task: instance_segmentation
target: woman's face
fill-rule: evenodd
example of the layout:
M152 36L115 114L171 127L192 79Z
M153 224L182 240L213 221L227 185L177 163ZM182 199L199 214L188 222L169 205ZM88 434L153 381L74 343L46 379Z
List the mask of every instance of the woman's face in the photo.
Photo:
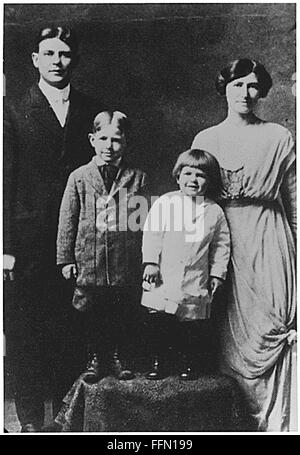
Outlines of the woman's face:
M257 77L253 72L248 75L234 80L228 83L226 87L226 94L228 106L229 111L238 113L239 114L246 114L252 111L257 103L258 99L260 98L259 89L259 85Z

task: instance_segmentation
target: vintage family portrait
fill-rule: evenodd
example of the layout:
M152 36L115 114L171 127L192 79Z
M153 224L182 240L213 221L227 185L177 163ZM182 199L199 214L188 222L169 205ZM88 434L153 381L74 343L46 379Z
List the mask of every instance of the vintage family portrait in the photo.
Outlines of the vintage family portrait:
M4 433L251 433L294 433L298 432L296 277L296 3L3 3L3 231Z

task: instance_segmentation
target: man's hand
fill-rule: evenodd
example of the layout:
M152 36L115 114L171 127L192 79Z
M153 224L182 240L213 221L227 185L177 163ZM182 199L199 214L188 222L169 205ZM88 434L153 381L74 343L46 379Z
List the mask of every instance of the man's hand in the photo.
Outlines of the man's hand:
M15 257L11 255L5 254L3 256L3 268L4 280L10 281L14 280L14 274L13 270L15 265Z
M61 271L63 276L66 280L68 280L72 278L77 278L77 269L75 264L68 264L64 266Z
M223 280L217 277L215 277L211 276L209 279L209 289L211 293L211 294L213 298L215 294L219 287L222 286L223 282Z
M158 284L160 281L160 267L156 264L147 264L144 270L143 279L143 280L149 283L149 284L153 283Z

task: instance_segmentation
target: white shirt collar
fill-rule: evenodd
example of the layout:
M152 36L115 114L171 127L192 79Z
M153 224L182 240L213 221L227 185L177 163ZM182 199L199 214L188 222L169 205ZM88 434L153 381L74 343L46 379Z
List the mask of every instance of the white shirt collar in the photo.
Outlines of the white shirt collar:
M63 89L59 89L48 84L41 78L38 85L40 89L45 96L49 102L51 104L56 103L60 101L68 101L70 92L70 84L69 84L65 87Z
M122 158L121 156L119 159L112 163L108 163L103 160L102 158L97 155L93 157L93 161L95 162L98 167L109 164L114 166L119 168Z

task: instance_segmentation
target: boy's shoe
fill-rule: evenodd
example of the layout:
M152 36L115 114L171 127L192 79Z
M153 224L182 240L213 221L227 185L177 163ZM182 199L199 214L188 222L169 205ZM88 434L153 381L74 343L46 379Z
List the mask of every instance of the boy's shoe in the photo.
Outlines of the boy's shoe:
M124 364L119 358L118 352L116 351L113 356L112 366L112 370L115 377L120 380L130 380L134 378L135 374L128 368Z
M190 380L194 380L198 377L197 376L193 370L189 367L186 368L186 369L180 372L179 376L180 380L184 380L185 381Z
M62 431L62 426L54 421L49 424L43 426L41 430L41 432L46 432L57 433Z
M91 358L88 362L86 369L82 374L82 378L85 382L89 384L93 384L99 381L104 375L103 369L101 369L99 360L96 353L94 353Z
M196 380L198 377L197 373L193 367L188 364L186 365L184 365L180 371L179 376L180 380L186 381L191 380Z
M152 366L149 372L146 373L145 378L151 380L157 380L162 379L167 376L166 375L164 371L162 370L158 356L155 356L153 360Z
M41 430L41 428L32 423L28 423L28 424L23 425L21 429L21 433L31 433L40 432Z

